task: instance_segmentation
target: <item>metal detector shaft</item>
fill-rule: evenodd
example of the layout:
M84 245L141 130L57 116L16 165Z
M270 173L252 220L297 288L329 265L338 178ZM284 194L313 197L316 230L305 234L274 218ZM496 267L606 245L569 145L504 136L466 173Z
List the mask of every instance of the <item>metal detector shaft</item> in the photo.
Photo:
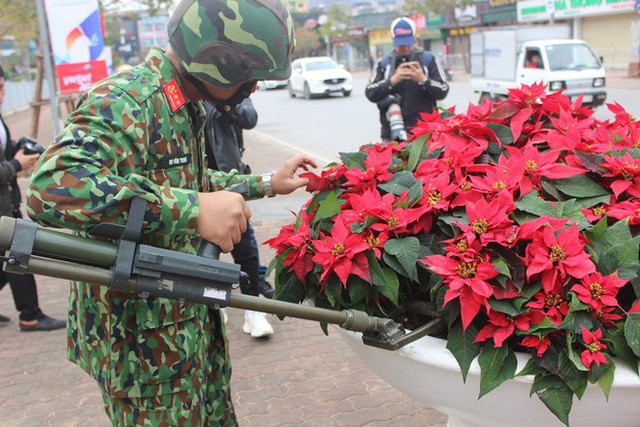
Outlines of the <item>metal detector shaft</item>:
M19 272L36 274L64 279L82 281L105 286L112 286L113 274L112 268L118 255L118 245L52 230L36 227L34 223L9 217L0 217L0 250L9 251L9 256L6 261L10 268L19 267ZM228 307L245 309L338 325L344 329L360 332L375 332L383 335L396 334L401 328L393 320L369 316L363 312L355 310L338 311L244 295L234 294L229 295ZM212 300L202 293L202 288L177 291L173 288L163 287L153 287L133 276L128 279L126 289L133 292L146 292L151 295L183 300L217 306L221 306L219 299L212 304ZM27 232L22 231L20 236L15 236L17 226L25 227L28 223ZM185 255L190 258L197 255Z

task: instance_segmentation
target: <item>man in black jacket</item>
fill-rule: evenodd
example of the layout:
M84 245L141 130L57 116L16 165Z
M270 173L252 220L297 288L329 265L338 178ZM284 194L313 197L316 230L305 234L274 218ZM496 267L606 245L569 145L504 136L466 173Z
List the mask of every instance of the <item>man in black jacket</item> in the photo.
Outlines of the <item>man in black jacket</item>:
M17 181L17 173L30 168L37 162L39 154L25 154L23 149L18 148L11 138L10 133L0 114L0 216L23 217L20 210L21 196ZM40 331L61 329L66 327L66 321L58 320L45 315L39 307L35 280L33 275L29 274L24 275L5 272L0 270L0 290L9 282L16 308L20 312L19 319L19 327L21 331ZM6 89L3 70L0 65L0 108L3 101ZM7 325L11 319L0 314L0 325Z
M249 167L242 162L242 154L244 150L243 130L255 128L258 118L257 113L250 98L246 98L231 112L222 112L210 103L206 104L207 121L205 127L205 136L208 168L227 172L233 169L246 174L250 173ZM259 262L259 255L254 232L250 222L247 229L242 235L240 242L236 244L231 252L234 260L249 277L249 285L241 287L242 294L257 296L261 294L270 299L275 291L264 279L264 272ZM246 310L243 331L255 338L265 337L273 334L274 332L264 313Z
M422 51L415 48L415 23L407 17L394 19L390 28L394 49L389 55L378 62L371 79L365 90L366 97L372 102L377 104L380 112L381 134L382 141L399 140L406 140L406 135L399 131L401 117L406 130L410 130L417 122L421 113L430 113L437 105L437 101L445 98L449 90L444 71L430 52ZM390 126L390 117L396 126Z

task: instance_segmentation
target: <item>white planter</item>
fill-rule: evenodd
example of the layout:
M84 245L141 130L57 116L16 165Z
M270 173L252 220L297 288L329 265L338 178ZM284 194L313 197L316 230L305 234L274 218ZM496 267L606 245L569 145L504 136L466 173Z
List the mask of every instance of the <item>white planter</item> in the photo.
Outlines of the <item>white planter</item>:
M402 392L449 416L448 427L522 427L563 426L536 396L529 397L532 377L520 377L506 382L478 400L480 371L476 360L472 364L464 384L457 361L446 348L446 341L427 336L394 352L364 345L360 334L335 328L365 364L384 380ZM621 363L617 363L614 383L607 401L600 387L590 384L580 401L575 396L569 420L572 427L640 427L640 380L637 374ZM526 355L518 354L518 370L526 365Z

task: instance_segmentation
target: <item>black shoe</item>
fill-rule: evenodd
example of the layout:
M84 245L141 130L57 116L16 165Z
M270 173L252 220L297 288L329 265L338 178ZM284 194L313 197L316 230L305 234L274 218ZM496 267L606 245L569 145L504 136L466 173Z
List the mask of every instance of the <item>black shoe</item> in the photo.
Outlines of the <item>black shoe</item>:
M263 295L265 297L269 299L272 299L275 293L275 289L272 286L268 281L262 280L259 284L258 289L259 287L259 293Z
M0 314L0 327L8 325L10 322L10 318L9 318L5 316Z
M49 331L53 330L62 329L66 327L66 320L60 320L51 318L45 315L43 315L37 319L31 320L20 320L19 325L20 330L25 332L32 331Z

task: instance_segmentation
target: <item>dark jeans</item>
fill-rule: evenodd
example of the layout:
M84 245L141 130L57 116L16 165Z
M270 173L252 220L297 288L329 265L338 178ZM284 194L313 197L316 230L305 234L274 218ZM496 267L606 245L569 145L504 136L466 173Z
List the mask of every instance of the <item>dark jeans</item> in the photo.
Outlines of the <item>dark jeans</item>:
M240 265L241 269L249 276L249 284L245 286L241 286L241 290L242 294L257 296L259 295L259 289L258 284L260 279L259 266L259 256L254 231L250 222L246 231L242 234L241 241L235 245L231 253L236 264Z
M39 307L35 280L33 275L29 274L24 275L0 271L0 291L8 282L10 286L16 308L20 313L19 320L33 320L37 318L42 314Z

